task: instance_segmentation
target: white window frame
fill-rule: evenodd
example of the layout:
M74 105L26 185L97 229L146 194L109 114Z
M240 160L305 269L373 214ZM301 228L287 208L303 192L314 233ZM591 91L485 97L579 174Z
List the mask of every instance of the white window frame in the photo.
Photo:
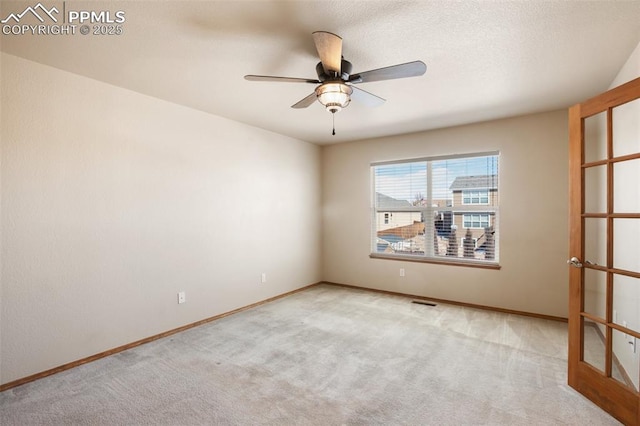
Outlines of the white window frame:
M477 204L466 204L462 206L434 207L433 189L431 184L433 173L433 162L450 159L457 159L492 156L500 156L498 151L458 155L419 158L395 161L376 162L370 164L371 182L371 215L372 219L370 257L386 259L420 261L428 263L436 263L459 264L465 266L474 266L499 269L499 229L498 225L499 211L499 205ZM377 253L378 238L374 226L377 214L385 212L420 212L426 217L434 217L437 212L442 213L447 211L451 212L452 217L463 212L473 212L473 214L488 214L493 216L493 221L489 217L489 224L494 226L494 237L496 241L494 259L488 260L438 256L435 254L433 244L426 243L428 241L433 241L435 232L434 227L425 225L425 249L424 254L388 253ZM378 210L376 205L375 166L409 163L426 162L426 172L427 188L425 202L417 206L394 208L387 206ZM491 200L491 190L486 189L488 200ZM500 173L498 170L498 186L500 179ZM500 160L497 166L500 170Z

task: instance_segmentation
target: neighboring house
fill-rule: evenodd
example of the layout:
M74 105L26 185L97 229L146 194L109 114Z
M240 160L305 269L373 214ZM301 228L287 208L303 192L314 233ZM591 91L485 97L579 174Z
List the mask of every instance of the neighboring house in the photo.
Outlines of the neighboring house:
M498 189L497 185L498 181L497 175L479 175L477 176L460 176L456 178L450 186L453 196L453 225L457 226L459 237L463 238L468 228L471 230L472 236L476 242L476 246L482 245L485 237L485 229L491 227L495 227L495 214L492 209L482 210L481 206L498 206ZM481 207L477 210L471 211L460 211L455 209L459 206L476 206Z
M396 199L381 193L376 192L376 204L378 207L378 211L376 219L377 231L383 231L388 229L397 228L404 226L413 224L416 216L416 212L405 212L391 211L385 212L380 210L390 209L391 210L413 207L409 201ZM417 220L420 220L420 215L418 214Z
M413 206L409 201L396 199L381 193L376 192L376 204L378 209L376 215L376 228L378 239L377 252L394 251L404 251L407 247L405 241L419 234L424 233L424 224L421 219L421 212L396 211L399 209L412 208ZM383 211L388 208L391 211Z

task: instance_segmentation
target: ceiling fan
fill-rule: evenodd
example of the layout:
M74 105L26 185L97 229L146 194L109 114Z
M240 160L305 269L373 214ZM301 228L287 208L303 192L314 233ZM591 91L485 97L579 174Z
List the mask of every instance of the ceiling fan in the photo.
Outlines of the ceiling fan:
M352 74L352 64L342 57L342 38L335 34L323 30L312 33L314 41L320 60L316 67L317 79L312 79L256 75L245 75L245 79L251 81L267 81L317 84L315 91L292 106L297 109L309 107L316 99L325 107L328 112L334 114L349 105L352 98L368 106L377 106L385 102L385 99L354 86L355 84L417 76L423 75L426 71L426 65L421 61L415 61L358 73Z

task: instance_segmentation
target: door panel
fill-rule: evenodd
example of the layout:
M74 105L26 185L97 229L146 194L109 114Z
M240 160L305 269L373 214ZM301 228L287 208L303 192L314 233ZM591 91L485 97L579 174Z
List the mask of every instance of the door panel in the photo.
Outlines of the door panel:
M613 268L631 271L640 272L638 260L640 258L638 248L640 232L640 220L635 218L613 218Z
M619 157L640 152L640 122L639 118L640 110L640 100L634 100L613 108L612 111L612 120L613 126L616 130L613 134L613 156ZM630 126L629 123L636 124Z
M606 213L607 209L607 169L606 165L591 167L585 170L585 185L591 189L590 191L585 193L585 212L590 213Z
M584 255L581 259L594 265L601 265L603 266L607 264L607 229L608 223L606 218L585 218L584 223L584 231L585 240Z
M584 148L585 162L589 163L607 159L607 135L606 131L607 115L606 111L589 117L584 119Z
M613 332L613 358L614 362L613 367L612 377L620 383L629 387L634 391L638 391L638 374L637 363L635 369L631 369L629 365L635 365L632 363L633 353L630 349L629 340L629 336L622 332L614 329Z
M606 281L607 277L605 272L592 269L585 269L584 274L584 312L588 313L592 317L605 321L606 313Z
M583 323L584 343L584 361L604 374L606 362L606 353L603 334L597 323L586 318Z
M577 257L570 269L569 343L569 384L627 425L640 425L640 78L626 84L573 107L569 111L570 157L570 257Z
M614 177L613 175L614 182L617 182L616 189L614 193L614 212L619 213L631 213L640 211L640 158L633 160L623 161L614 164L613 169Z

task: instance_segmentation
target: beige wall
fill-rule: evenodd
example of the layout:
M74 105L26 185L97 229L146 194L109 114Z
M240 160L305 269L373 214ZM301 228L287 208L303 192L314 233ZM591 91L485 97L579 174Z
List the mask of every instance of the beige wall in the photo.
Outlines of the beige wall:
M4 383L314 283L321 280L320 147L240 124L8 55L1 54L1 116L2 264L0 380ZM186 291L186 304L177 305L177 291ZM267 284L260 283L262 273L267 272Z
M323 278L327 281L477 304L566 317L568 301L568 278L566 261L568 248L568 151L567 112L564 110L414 134L328 146L323 149L323 177L324 259ZM370 240L370 163L407 158L492 151L500 150L500 216L499 221L501 270L494 270L369 258ZM405 268L405 277L399 277L399 268Z
M613 88L632 80L640 77L640 42L631 54L626 62L621 69L616 77L612 82L610 88Z

